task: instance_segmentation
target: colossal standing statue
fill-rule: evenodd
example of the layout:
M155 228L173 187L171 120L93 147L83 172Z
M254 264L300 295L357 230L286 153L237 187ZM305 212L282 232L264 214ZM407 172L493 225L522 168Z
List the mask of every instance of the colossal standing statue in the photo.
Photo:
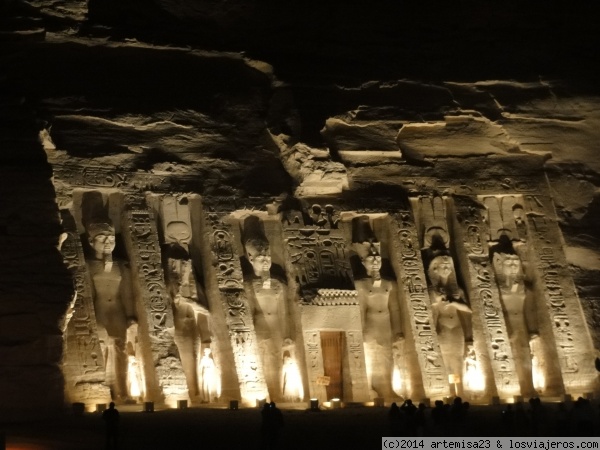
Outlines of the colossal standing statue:
M434 255L429 264L427 274L430 282L429 287L429 292L432 304L433 319L436 326L442 357L450 378L449 380L455 387L455 395L462 395L463 374L467 352L472 344L472 334L470 318L471 308L467 305L463 291L458 285L453 260L444 248L439 249L429 248Z
M249 216L244 221L243 230L245 256L250 266L244 276L245 282L252 304L252 313L260 356L262 362L270 398L279 400L282 396L281 376L283 363L284 341L291 338L290 333L290 318L287 312L286 287L283 281L272 276L272 260L269 243L261 229L260 219L255 216Z
M130 275L127 265L122 261L113 261L112 255L116 241L114 228L107 218L104 222L89 222L86 227L89 243L92 250L92 256L87 262L92 282L94 305L100 339L104 341L103 348L106 371L106 379L111 391L112 398L116 400L123 400L143 396L143 386L138 389L130 387L135 386L135 382L128 382L128 371L137 380L141 379L139 364L135 364L137 353L137 321L133 296L132 296ZM130 357L134 358L131 361L132 368L128 368Z
M464 376L467 368L468 357L473 347L471 309L468 304L463 290L459 287L455 266L450 250L450 238L445 199L436 194L432 196L425 196L418 199L417 208L423 241L422 256L427 272L429 294L432 305L433 320L437 331L442 358L448 374L450 384L454 386L455 395L463 395Z
M197 354L196 350L202 346L202 342L210 343L210 338L205 336L202 340L202 327L200 322L208 316L208 310L199 303L196 284L190 255L184 246L177 243L167 244L164 251L166 258L165 271L168 291L172 300L175 331L175 342L178 349L190 396L193 399L202 393L199 389L200 375L197 370L198 362L201 352Z
M498 244L491 248L491 258L501 298L503 308L507 323L508 332L516 362L516 368L523 396L533 396L537 394L534 385L534 376L542 376L543 371L538 367L532 372L532 359L536 364L541 365L541 343L537 334L535 317L525 312L527 299L525 284L525 280L522 261L516 252L511 241L507 235L501 235ZM538 385L543 384L543 380L536 380Z
M367 376L372 396L389 398L395 396L392 383L393 377L394 360L392 354L392 345L402 339L399 305L397 298L396 284L394 280L387 276L381 276L382 260L380 249L380 243L376 242L368 216L361 216L353 219L352 223L353 235L353 248L360 259L362 266L362 273L355 273L355 286L358 292L362 320Z

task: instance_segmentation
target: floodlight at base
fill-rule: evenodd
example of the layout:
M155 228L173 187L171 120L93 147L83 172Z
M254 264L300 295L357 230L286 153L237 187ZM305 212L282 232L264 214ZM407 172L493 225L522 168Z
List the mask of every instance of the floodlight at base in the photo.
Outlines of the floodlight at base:
M565 403L568 403L572 402L573 398L572 398L571 394L563 394L561 400L561 401Z
M375 397L374 400L374 406L377 407L384 407L385 405L384 398L382 397Z
M520 403L522 403L524 399L522 395L516 395L512 398L514 398L514 402L515 404Z
M188 401L186 400L177 400L177 409L187 409L188 407Z
M95 405L95 411L98 412L104 412L107 408L107 407L106 403L99 403Z
M310 401L310 410L313 411L319 411L319 400L315 398L311 398Z
M264 407L266 403L266 399L264 398L257 398L256 401L256 407L258 408L262 408Z
M237 400L231 400L229 403L229 409L232 410L238 410L239 408L239 401Z
M334 409L340 409L341 407L341 400L338 398L335 398L331 399L331 408Z
M146 412L154 412L154 402L144 402L144 407L143 411Z

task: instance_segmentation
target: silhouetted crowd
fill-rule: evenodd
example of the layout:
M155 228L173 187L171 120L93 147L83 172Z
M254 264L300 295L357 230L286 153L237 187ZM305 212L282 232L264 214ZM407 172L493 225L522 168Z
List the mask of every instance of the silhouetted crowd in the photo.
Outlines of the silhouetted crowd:
M539 398L531 398L528 405L523 402L505 405L498 421L497 436L598 436L600 432L598 415L590 401L580 397L575 402L552 404L543 404ZM462 401L461 397L456 397L450 405L438 399L432 409L421 403L416 407L409 398L400 406L394 402L391 406L388 415L391 436L478 436L482 432L474 428L481 419L474 420L470 418L469 411L470 403Z

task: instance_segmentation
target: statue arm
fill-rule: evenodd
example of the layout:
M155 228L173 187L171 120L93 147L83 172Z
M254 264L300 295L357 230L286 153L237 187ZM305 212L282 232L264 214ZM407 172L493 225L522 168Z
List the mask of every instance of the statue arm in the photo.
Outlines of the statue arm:
M435 326L436 332L439 331L437 326L438 322L439 314L440 302L437 302L432 296L432 303L431 308L433 324Z
M361 315L361 325L364 331L365 325L365 320L367 312L367 305L368 301L367 297L366 290L363 283L357 280L355 283L357 290L358 295L357 296L358 301Z
M131 273L128 267L123 264L121 267L121 272L122 280L120 288L121 288L121 300L125 313L127 319L136 321L137 323L136 301L133 289L132 288L132 280Z
M527 330L530 336L538 334L538 322L535 307L533 295L531 295L531 290L525 294L524 307L524 317Z
M453 301L451 304L456 310L464 312L472 315L472 311L470 307L465 303L461 300L459 301Z
M388 305L390 316L392 335L393 339L403 335L400 307L399 291L396 282L391 282L391 289L388 301Z
M291 340L291 328L290 324L291 318L290 312L288 304L288 296L286 290L287 286L282 283L281 286L280 313L281 329L283 339L290 338Z

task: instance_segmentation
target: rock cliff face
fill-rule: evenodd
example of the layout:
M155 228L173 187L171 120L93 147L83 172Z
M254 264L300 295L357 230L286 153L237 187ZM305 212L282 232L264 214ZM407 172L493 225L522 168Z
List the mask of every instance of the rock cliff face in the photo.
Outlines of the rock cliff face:
M471 1L413 7L383 0L364 9L337 2L313 2L156 0L148 3L134 0L47 1L4 0L0 2L0 239L4 247L0 259L0 420L21 419L47 415L63 407L62 349L65 318L73 295L72 279L57 248L62 230L56 198L70 188L60 184L47 161L79 167L114 167L123 172L194 179L195 193L209 197L253 198L293 194L306 197L321 195L340 196L374 187L387 195L410 174L453 180L492 179L513 173L535 176L546 173L565 240L565 250L596 348L600 348L600 237L597 226L600 216L600 156L600 100L594 56L599 40L590 6L572 7L510 1L494 7Z

